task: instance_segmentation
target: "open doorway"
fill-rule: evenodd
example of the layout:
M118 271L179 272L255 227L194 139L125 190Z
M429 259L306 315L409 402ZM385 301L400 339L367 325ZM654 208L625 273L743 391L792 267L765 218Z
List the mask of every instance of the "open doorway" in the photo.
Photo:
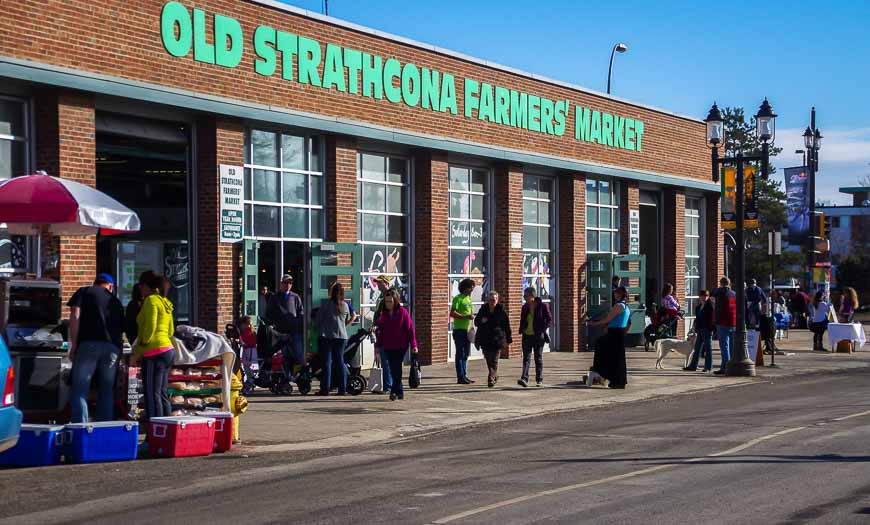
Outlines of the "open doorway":
M662 270L661 261L659 196L658 192L640 191L640 221L639 244L641 253L646 255L646 287L645 294L647 312L653 312L653 305L657 304L661 287L661 274Z

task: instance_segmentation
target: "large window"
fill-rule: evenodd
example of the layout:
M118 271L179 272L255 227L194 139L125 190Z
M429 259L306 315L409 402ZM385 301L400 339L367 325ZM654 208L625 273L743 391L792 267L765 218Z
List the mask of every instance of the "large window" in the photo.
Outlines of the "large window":
M698 295L702 285L701 263L702 253L701 233L703 225L702 218L701 199L687 198L685 208L685 291L686 303L685 308L687 319L686 327L690 327L698 302Z
M618 253L619 247L619 194L615 183L608 180L595 179L589 178L586 182L586 253Z
M489 288L488 278L489 234L487 222L488 210L489 172L485 170L454 166L450 166L449 173L449 268L450 299L459 294L459 282L465 278L473 278L478 285L472 297L476 312L483 300L483 295Z
M373 312L380 295L375 280L378 275L390 276L392 285L400 291L403 303L409 306L409 278L408 239L409 221L408 206L409 190L409 162L406 158L369 153L360 153L358 158L357 191L358 226L358 239L363 251L363 269L362 314L367 321L371 321Z
M553 179L549 177L532 175L523 175L523 234L522 238L523 254L523 288L534 287L545 302L550 302L553 293L552 282L552 253L554 237L553 219L554 215L553 198L554 194Z
M29 149L30 145L27 104L20 100L0 96L0 180L27 174L29 170ZM0 273L10 273L16 271L26 271L31 268L28 259L27 238L20 236L9 236L6 228L1 228L0 233Z
M245 236L265 240L321 240L323 235L323 195L324 191L320 143L317 137L285 134L261 130L251 130L248 135L245 163Z

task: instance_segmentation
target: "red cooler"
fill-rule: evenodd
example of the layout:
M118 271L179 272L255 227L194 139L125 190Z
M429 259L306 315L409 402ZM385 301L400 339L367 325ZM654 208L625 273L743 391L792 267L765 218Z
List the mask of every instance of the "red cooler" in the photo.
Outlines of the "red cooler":
M234 425L234 418L233 414L229 412L204 411L196 413L200 417L215 418L214 447L213 452L223 452L228 451L232 448Z
M183 416L151 418L149 424L149 435L148 440L149 450L152 454L163 457L184 457L209 455L214 447L215 435L215 419L211 417Z

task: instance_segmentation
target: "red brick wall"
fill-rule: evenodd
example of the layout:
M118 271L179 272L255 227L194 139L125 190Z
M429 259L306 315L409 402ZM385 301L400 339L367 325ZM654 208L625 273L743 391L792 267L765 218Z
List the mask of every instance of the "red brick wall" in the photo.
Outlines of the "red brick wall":
M4 15L0 20L0 55L62 66L279 108L307 112L422 133L534 152L707 180L711 177L703 123L670 115L455 58L431 50L400 43L246 1L234 0L183 0L185 7L206 10L207 32L211 40L212 14L217 13L240 20L246 48L239 67L230 69L194 61L191 54L183 58L172 57L164 50L160 34L160 16L165 0L105 0L98 3L84 0L54 0L47 2L4 2ZM280 59L274 76L263 77L254 72L255 55L252 43L255 28L260 24L327 42L441 71L455 75L459 115L448 115L426 110L283 80ZM565 136L557 137L464 117L462 78L469 78L557 100L570 100L572 108L567 115ZM574 140L574 106L579 105L644 121L645 129L642 152L635 152Z
M329 136L326 141L326 165L325 182L326 190L325 199L326 225L325 240L344 243L357 243L357 222L358 218L357 209L357 152L352 138Z
M219 243L220 219L219 182L219 168L220 164L242 165L244 157L244 127L240 122L218 120L213 118L203 118L198 121L196 130L197 150L197 171L196 175L197 213L196 273L197 291L196 295L197 307L195 325L223 334L225 324L233 322L238 272L234 257L234 244Z
M414 175L415 179L414 206L415 232L412 240L415 249L414 302L414 314L421 364L446 362L448 357L448 324L449 302L448 271L448 167L446 154L439 152L417 151L414 156L415 164Z
M71 179L90 186L96 186L95 131L95 115L93 97L82 93L53 90L37 93L35 105L37 128L36 150L37 154L37 170L44 170L50 175ZM57 279L61 282L64 305L78 287L92 284L96 273L96 237L56 237L44 236L43 263L56 259L59 265L44 272L44 276Z
M681 189L666 188L663 193L663 251L662 255L664 283L673 283L676 297L681 306L685 307L685 192ZM678 328L678 336L684 336L685 324L681 321Z
M571 352L585 351L585 323L581 318L586 314L585 271L586 248L585 241L585 173L564 173L559 177L558 196L559 225L558 254L558 295L555 299L553 307L559 310L559 340L555 350Z
M630 241L630 210L639 210L639 186L638 181L632 180L620 180L620 208L619 217L620 223L619 227L620 235L620 246L619 253L624 254L629 253Z
M522 293L522 273L523 253L522 248L515 249L511 247L511 233L522 233L523 211L522 191L523 185L523 172L521 166L501 165L495 169L495 211L494 215L495 227L495 245L494 254L496 263L493 272L495 289L499 294L500 301L508 312L512 329L515 333L518 331L523 300ZM522 355L521 341L515 337L515 341L508 352L511 357Z

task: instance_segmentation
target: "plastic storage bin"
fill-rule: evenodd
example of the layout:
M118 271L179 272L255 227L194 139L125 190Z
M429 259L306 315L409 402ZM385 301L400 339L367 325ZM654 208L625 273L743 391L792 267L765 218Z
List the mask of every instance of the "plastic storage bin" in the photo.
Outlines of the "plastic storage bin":
M19 439L16 446L0 454L0 465L13 466L44 466L60 464L65 435L63 426L57 425L23 424L20 430Z
M165 457L184 457L210 455L214 447L215 431L215 419L210 417L188 416L174 416L170 417L152 418L149 424L149 450L155 455Z
M211 418L215 418L214 452L223 452L228 451L232 448L234 425L234 417L232 413L228 412L221 412L203 411L197 413L198 416Z
M72 463L87 463L121 461L127 461L136 459L138 450L138 423L131 421L113 421L109 422L101 422L70 424L66 425L65 453L66 461Z

